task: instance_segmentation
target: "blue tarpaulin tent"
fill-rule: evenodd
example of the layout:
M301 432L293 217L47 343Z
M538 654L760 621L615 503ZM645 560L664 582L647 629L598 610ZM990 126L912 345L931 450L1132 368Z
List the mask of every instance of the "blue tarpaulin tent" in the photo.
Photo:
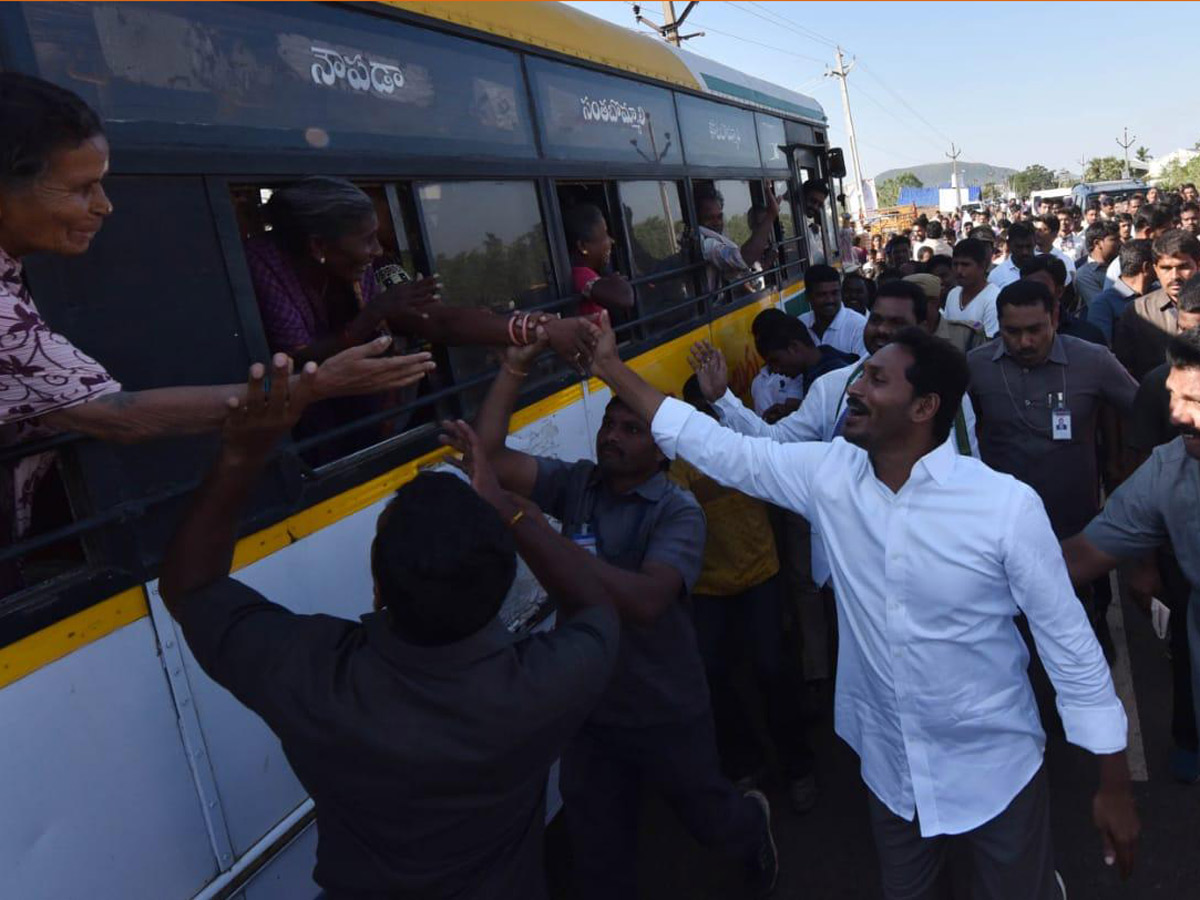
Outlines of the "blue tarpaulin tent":
M939 189L950 189L950 184L938 186L917 188L911 187L902 187L899 194L897 205L902 206L935 207L939 207ZM972 202L981 200L981 186L971 186L959 188L965 202Z

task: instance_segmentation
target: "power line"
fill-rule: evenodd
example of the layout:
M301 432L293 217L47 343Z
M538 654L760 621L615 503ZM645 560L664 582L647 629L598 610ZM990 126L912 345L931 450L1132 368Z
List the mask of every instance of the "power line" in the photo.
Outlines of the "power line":
M803 54L774 45L769 44L709 26L705 23L695 22L696 25L710 32L776 51L786 55L812 62L825 66L828 62L823 59Z
M860 63L862 70L875 81L916 118L938 135L947 143L953 142L951 138L917 111L882 79L876 75L865 63Z
M799 24L779 14L760 3L751 0L750 5L762 10L767 16L746 8L741 3L733 2L729 4L761 19L775 25L781 26L802 36L833 49L837 48L837 43L831 39L805 26Z

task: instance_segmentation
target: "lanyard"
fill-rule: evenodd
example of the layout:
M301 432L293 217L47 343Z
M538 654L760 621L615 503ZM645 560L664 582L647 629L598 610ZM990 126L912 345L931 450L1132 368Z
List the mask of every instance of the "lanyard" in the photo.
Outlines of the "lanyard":
M1006 368L1003 357L1000 361L1000 369L1006 393L1018 417L1028 430L1038 435L1053 438L1052 428L1049 424L1044 428L1030 421L1024 409L1014 396L1007 378ZM1066 364L1061 366L1062 388L1059 403L1061 408L1066 408L1067 398ZM1048 394L1048 410L1052 415L1055 408L1053 401L1053 394Z

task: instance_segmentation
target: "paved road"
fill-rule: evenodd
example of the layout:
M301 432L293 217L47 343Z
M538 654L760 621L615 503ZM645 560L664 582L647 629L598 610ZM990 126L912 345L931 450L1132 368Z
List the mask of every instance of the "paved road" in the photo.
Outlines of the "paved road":
M1140 722L1140 744L1146 780L1134 784L1143 828L1137 871L1129 882L1122 884L1114 871L1103 865L1098 837L1090 821L1090 799L1096 783L1096 767L1091 755L1065 742L1047 689L1038 689L1049 736L1047 762L1052 788L1052 813L1058 866L1067 884L1070 900L1200 900L1200 785L1188 788L1172 782L1169 772L1170 672L1164 644L1155 637L1146 616L1126 602L1110 613L1110 621L1125 633L1117 648L1128 656L1115 667L1115 677L1132 718ZM814 723L811 731L823 791L815 811L801 818L791 813L778 784L766 786L776 809L776 834L783 861L776 897L788 900L874 900L879 897L878 872L866 816L865 793L857 774L857 757L835 736L828 716ZM734 900L743 896L738 870L697 846L660 802L650 801L645 818L640 867L643 900ZM564 900L569 896L559 882L570 850L556 823L547 842L553 897ZM1139 754L1136 740L1130 749L1136 768Z

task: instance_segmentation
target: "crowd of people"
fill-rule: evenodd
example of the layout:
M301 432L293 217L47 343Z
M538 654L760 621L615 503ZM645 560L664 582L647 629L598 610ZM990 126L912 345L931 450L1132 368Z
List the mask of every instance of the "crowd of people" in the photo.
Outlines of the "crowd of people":
M691 349L692 377L665 394L623 362L611 320L633 302L629 284L611 271L612 238L600 209L579 204L564 216L582 317L499 313L442 304L437 277L379 287L371 273L380 250L372 201L347 181L312 178L274 193L267 209L273 227L246 251L273 359L252 366L247 384L128 391L39 316L20 263L31 252L82 255L112 209L103 187L109 152L98 117L75 95L33 78L0 73L0 427L5 445L64 430L120 442L220 430L220 454L178 525L161 568L160 593L202 668L270 726L315 805L320 838L315 879L331 898L546 897L543 842L547 776L558 759L574 898L635 898L639 823L646 791L660 793L695 839L741 865L753 896L771 893L781 866L765 786L767 758L777 759L791 814L810 814L819 790L805 708L831 699L836 733L858 753L887 900L937 896L950 835L970 843L974 898L1056 900L1065 890L1054 866L1043 726L1027 670L1031 648L1048 672L1067 739L1096 755L1100 783L1091 809L1109 864L1131 873L1140 828L1125 755L1128 724L1110 674L1109 572L1123 563L1134 598L1169 606L1175 676L1172 774L1184 784L1200 780L1197 713L1200 643L1200 532L1193 512L1200 480L1200 226L1194 186L1076 209L1012 205L918 219L910 232L864 237L847 272L813 259L805 270L807 313L764 308L749 328L763 365L745 398L733 394L723 353L703 340ZM474 420L442 424L463 473L425 472L396 492L364 553L374 580L373 610L358 621L295 614L229 576L240 513L279 441L319 404L351 395L385 398L435 371L428 352L383 353L411 339L502 348L499 370ZM523 381L547 350L611 388L591 459L564 460L519 453L506 442ZM705 188L695 199L710 290L753 290L769 259L778 204L768 188L744 243L725 236L721 195ZM513 635L498 618L521 556L554 603L554 630ZM34 456L7 476L0 497L10 541L27 527L29 498L48 461ZM757 727L736 673L747 669L765 721ZM810 185L800 206L815 222L826 194Z

